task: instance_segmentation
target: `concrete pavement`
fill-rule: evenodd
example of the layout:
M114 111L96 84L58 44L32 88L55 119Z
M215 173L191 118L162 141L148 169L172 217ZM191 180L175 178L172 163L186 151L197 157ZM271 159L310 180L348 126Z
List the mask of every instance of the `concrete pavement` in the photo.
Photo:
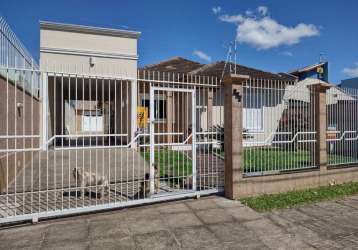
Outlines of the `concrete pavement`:
M232 201L216 196L198 199L172 202L86 215L43 222L37 225L24 226L8 229L0 230L0 249L353 249L358 247L358 196L348 198L338 201L326 202L262 214L257 213L236 201Z

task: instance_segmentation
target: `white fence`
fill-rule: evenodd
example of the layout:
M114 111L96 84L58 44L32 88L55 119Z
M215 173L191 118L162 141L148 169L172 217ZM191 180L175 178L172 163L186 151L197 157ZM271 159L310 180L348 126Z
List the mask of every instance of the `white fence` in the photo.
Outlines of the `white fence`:
M126 206L148 202L219 192L223 190L223 161L221 157L221 134L212 128L222 125L223 116L221 87L216 79L190 76L144 72L138 72L138 78L109 77L4 68L5 76L0 82L3 89L1 93L1 113L4 118L0 127L1 180L0 207L0 223L45 217ZM10 79L9 75L17 75L23 71L38 75L41 82L30 81L35 85L40 84L42 95L38 98L19 88L17 80Z
M316 134L314 120L314 108L315 104L312 98L313 91L306 85L298 82L285 82L280 80L258 79L250 79L243 85L243 119L244 167L244 173L248 176L260 175L280 173L295 170L315 168L315 152Z
M333 87L327 91L326 106L327 104L327 142L328 164L332 166L337 166L341 165L354 164L358 163L358 122L357 118L358 106L358 89L346 89L337 87Z
M4 18L0 16L0 66L2 67L0 70L0 76L5 77L6 76L12 81L18 81L18 87L23 88L31 93L36 96L39 96L39 85L40 79L38 78L38 74L28 71L13 71L5 72L6 69L12 68L27 69L31 69L38 70L39 67L34 59L14 33L6 22Z

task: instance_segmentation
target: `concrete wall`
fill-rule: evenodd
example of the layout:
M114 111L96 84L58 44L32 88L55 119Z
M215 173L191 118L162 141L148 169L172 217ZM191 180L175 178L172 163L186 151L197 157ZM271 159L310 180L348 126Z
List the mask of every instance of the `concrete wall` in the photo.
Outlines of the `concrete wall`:
M256 196L264 194L270 194L286 192L294 190L302 190L322 186L327 186L331 183L340 184L350 182L356 182L358 179L358 170L357 165L353 167L345 168L334 168L324 171L317 169L318 170L300 172L266 176L256 177L248 177L240 179L238 183L238 193L239 197L243 197Z
M51 71L61 71L77 73L103 75L126 75L130 77L135 77L137 73L137 40L140 34L139 32L128 31L64 24L42 22L40 33L40 66L42 70ZM90 65L90 58L94 58L94 64Z
M40 104L39 100L26 93L12 83L7 84L6 80L0 77L0 112L1 116L0 123L0 136L13 135L39 135L40 127ZM31 158L36 156L37 152L36 151L32 154L31 152L21 152L0 153L0 190L1 192L5 191L7 184L7 179L10 183L14 178L16 173L22 170L31 160ZM0 149L4 150L5 149L16 149L37 148L39 145L39 138L13 139L8 140L0 138ZM21 103L22 108L18 108L18 103Z

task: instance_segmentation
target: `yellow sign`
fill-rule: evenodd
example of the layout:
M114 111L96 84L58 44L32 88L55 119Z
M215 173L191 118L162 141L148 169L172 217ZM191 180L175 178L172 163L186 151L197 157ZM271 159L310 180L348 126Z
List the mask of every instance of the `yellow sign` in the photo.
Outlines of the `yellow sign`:
M137 124L139 128L145 128L147 124L148 114L148 108L143 106L139 106L138 108L137 106Z
M324 71L323 67L318 67L317 70L318 75L319 74L323 74L324 72Z

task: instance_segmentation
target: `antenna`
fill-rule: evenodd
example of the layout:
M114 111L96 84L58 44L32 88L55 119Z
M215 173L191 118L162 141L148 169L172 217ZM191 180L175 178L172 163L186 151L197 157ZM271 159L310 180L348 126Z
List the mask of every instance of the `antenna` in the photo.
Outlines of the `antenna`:
M234 73L237 74L237 41L235 37L234 44L234 68L235 66L234 70Z
M229 57L229 61L228 59L229 63L230 71L228 72L232 73L232 44L230 41L229 45L229 49L228 51Z
M234 53L234 73L237 74L237 42L235 38L234 42L230 42L227 47L224 45L222 46L228 50L227 55L227 56L222 74L220 81L221 82L224 76L226 67L229 62L229 72L231 73L233 72L232 67L233 62L232 60L232 56Z
M319 56L319 63L323 63L324 61L324 54L322 51Z

